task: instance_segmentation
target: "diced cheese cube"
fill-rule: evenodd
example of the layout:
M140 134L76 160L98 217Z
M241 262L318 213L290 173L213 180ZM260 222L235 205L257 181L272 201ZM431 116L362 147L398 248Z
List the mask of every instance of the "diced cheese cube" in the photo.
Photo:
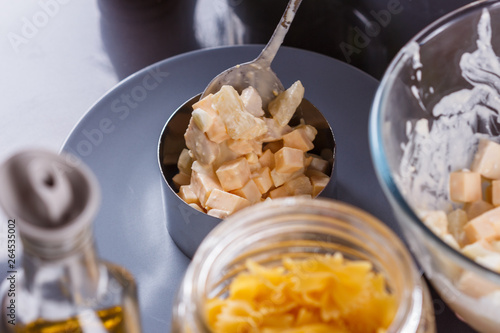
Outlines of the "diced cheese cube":
M300 169L294 172L289 173L291 172L282 173L277 171L277 169L273 169L271 172L271 176L274 186L278 187L282 185L287 181L299 176L303 174L303 169Z
M445 212L440 210L435 210L433 211L419 211L419 216L423 223L437 235L442 237L448 233L448 221L447 216Z
M279 151L275 153L275 168L277 172L284 173L292 173L304 167L304 152L298 149L287 147L282 147Z
M287 134L283 135L283 143L285 147L289 147L298 149L306 152L314 148L314 146L312 142L309 138L304 130L299 128L300 129L295 129L291 132Z
M223 163L216 171L217 176L223 189L226 191L230 191L238 189L243 187L250 179L251 172L247 160L243 157Z
M471 167L472 171L479 173L486 178L493 179L500 179L500 144L486 139L481 139L478 145L478 149L474 157Z
M229 214L229 212L224 210L218 209L211 209L207 211L207 214L214 217L222 219L226 218Z
M220 152L219 145L216 143L209 140L207 136L201 131L195 123L193 118L191 118L188 128L184 136L186 143L187 148L189 148L194 155L196 159L200 161L204 164L211 164L216 159Z
M230 137L227 132L226 128L220 117L216 116L218 117L213 118L213 122L212 124L205 133L210 140L216 143L221 143L230 138Z
M262 101L261 97L255 89L251 85L242 91L240 97L246 110L253 115L257 117L261 117L265 114L262 108Z
M254 140L239 140L229 139L227 142L229 149L240 155L243 155L251 153L255 153L260 155L262 152L262 145L256 141Z
M254 116L250 113L246 111L244 105L235 89L231 86L224 85L213 97L213 107L219 114L226 127L227 132L232 139L243 139L250 140L262 135L268 130L263 120Z
M480 174L476 172L462 171L451 172L449 179L449 185L450 197L452 201L459 202L471 202L479 200L482 198L482 193L481 178Z
M269 197L273 199L275 199L281 197L286 197L292 195L288 192L288 188L284 186L281 186L274 189L269 192Z
M296 195L312 195L313 191L313 187L309 178L303 174L295 178L289 180L284 183L284 185L287 189L290 194L295 196Z
M192 171L195 171L199 173L206 174L210 175L210 176L214 177L215 175L212 165L210 165L204 164L197 160L194 160L191 166Z
M313 190L312 191L312 197L314 197L318 196L321 191L327 186L330 180L329 177L317 176L312 176L310 178Z
M293 85L283 92L278 95L274 100L270 102L268 107L271 114L280 126L284 126L289 123L290 120L298 107L302 101L304 94L304 88L300 81L296 81Z
M217 111L213 108L212 103L213 105L213 94L209 94L204 98L200 100L192 105L193 110L199 108L213 115L217 115Z
M474 202L465 204L464 206L464 210L466 211L468 219L471 220L484 213L494 208L495 207L491 204L482 200L479 200Z
M275 153L283 147L283 141L281 140L277 141L270 142L268 143L263 146L263 151L270 150L271 150L272 153Z
M191 173L191 166L193 162L193 161L188 149L184 148L179 156L177 164L179 171L188 175L192 174Z
M308 168L308 169L312 169L317 170L323 173L326 173L328 169L329 164L330 163L319 156L312 154L308 155L312 157L312 159Z
M178 192L179 197L187 203L189 204L194 203L200 203L196 194L192 189L190 185L182 185L184 186L180 186L179 193Z
M328 178L330 177L326 174L320 171L313 169L308 168L305 172L305 175L309 177L324 177Z
M488 241L491 241L500 236L500 207L497 207L486 212L471 220L464 226L464 230L466 237L467 243L473 243L479 240L484 239Z
M193 119L195 123L202 132L205 132L212 126L213 122L214 116L203 110L203 109L198 108L193 110L192 115Z
M495 206L500 206L500 180L493 180L491 186L491 203Z
M241 188L230 192L244 198L250 201L252 204L260 201L262 195L258 187L254 181L254 180L251 179Z
M204 213L205 211L204 209L200 207L197 203L189 203L189 206L199 211Z
M461 209L457 209L447 214L448 222L448 232L456 239L459 244L464 244L465 239L465 235L463 229L468 220L467 213Z
M271 175L269 167L264 167L257 172L252 175L253 180L257 186L261 194L265 193L273 186L273 182L271 178Z
M498 290L498 286L492 282L489 281L470 271L465 271L461 276L457 284L457 288L465 294L475 298L479 298L487 295L497 290Z
M231 214L241 209L250 205L250 201L237 195L226 192L218 189L214 189L210 194L206 203L207 210L209 211L212 209L218 209L226 211Z
M259 159L259 162L262 167L269 167L270 169L274 169L275 165L275 161L274 154L271 149L267 149L269 150L265 150Z
M181 172L177 174L172 178L172 179L174 183L178 188L181 186L190 184L190 176Z
M218 189L223 190L217 178L213 175L209 173L204 173L193 170L191 177L191 187L193 191L194 191L200 202L203 207L206 207L206 202L210 194L214 189Z

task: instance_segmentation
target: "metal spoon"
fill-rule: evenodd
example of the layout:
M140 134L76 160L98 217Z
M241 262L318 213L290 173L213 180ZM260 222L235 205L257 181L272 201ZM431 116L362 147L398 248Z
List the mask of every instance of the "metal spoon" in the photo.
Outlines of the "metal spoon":
M252 61L237 65L224 71L214 78L207 86L202 94L201 99L211 93L216 93L224 85L230 85L240 92L245 88L249 86L253 86L262 98L263 109L267 109L268 103L274 99L278 93L282 92L284 88L281 82L272 70L270 66L291 24L297 10L303 0L290 0L271 38L268 43L257 58Z

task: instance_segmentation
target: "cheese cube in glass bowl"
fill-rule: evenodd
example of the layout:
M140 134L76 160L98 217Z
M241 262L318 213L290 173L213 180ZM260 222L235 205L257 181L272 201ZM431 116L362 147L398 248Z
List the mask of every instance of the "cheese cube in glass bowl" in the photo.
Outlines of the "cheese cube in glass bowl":
M443 17L426 28L416 36L397 54L384 75L373 103L370 118L370 148L377 175L410 248L430 281L443 299L458 316L477 330L483 332L499 332L500 321L500 209L493 199L493 187L500 177L500 153L495 154L500 138L500 1L480 1L463 7Z

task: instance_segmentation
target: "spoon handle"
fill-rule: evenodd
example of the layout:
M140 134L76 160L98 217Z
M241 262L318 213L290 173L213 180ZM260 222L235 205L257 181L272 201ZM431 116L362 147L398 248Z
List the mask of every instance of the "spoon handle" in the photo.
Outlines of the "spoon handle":
M288 3L279 23L276 28L271 38L265 47L260 54L254 61L257 62L264 67L270 67L271 63L275 56L284 39L293 20L296 12L302 1L303 0L290 0Z

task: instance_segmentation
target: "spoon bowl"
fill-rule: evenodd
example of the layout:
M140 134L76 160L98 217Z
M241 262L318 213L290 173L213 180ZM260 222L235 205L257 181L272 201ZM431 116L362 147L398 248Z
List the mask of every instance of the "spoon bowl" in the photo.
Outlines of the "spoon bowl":
M262 108L267 111L267 106L280 92L284 91L284 87L278 77L272 70L270 66L285 37L292 22L296 12L302 1L303 0L290 0L271 38L268 43L255 60L234 66L224 71L215 77L208 85L202 94L201 99L210 94L214 94L219 91L223 85L229 85L236 89L239 93L244 89L250 86L257 90L262 99Z

